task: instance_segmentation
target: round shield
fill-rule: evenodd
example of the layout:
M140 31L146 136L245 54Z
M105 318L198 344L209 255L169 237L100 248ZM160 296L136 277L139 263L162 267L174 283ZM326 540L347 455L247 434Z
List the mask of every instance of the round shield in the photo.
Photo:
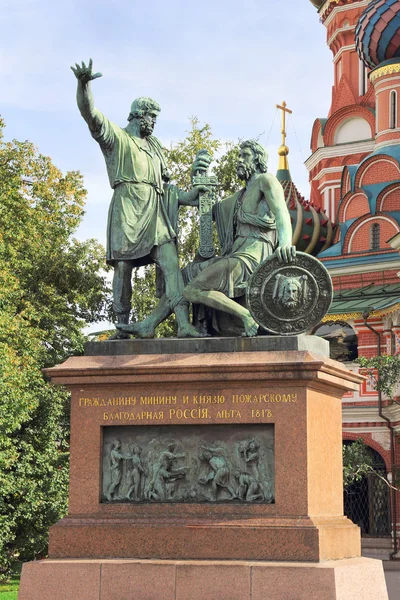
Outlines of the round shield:
M256 268L250 278L247 288L247 307L258 324L268 331L281 335L295 335L303 333L319 323L329 310L333 296L333 290L331 278L327 270L319 260L308 254L298 252L291 263L281 263L276 256L271 256Z

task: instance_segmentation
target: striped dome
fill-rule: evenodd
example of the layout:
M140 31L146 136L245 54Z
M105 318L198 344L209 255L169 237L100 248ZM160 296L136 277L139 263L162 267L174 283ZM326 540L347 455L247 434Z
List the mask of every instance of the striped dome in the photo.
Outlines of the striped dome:
M400 57L400 0L373 0L369 6L365 9L361 15L355 31L357 51L361 59L366 65L372 69L384 61Z

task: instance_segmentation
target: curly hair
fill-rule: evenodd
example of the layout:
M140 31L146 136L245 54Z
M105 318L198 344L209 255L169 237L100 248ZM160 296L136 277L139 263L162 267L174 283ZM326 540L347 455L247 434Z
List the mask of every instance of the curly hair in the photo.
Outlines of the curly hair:
M131 107L130 113L128 117L128 122L135 118L139 118L143 116L147 111L152 110L159 112L161 111L161 107L157 102L152 99L148 97L139 97L132 102Z
M254 153L255 159L257 166L262 173L267 172L267 168L268 156L267 150L255 140L248 140L241 143L240 148L242 149L246 148L250 148Z

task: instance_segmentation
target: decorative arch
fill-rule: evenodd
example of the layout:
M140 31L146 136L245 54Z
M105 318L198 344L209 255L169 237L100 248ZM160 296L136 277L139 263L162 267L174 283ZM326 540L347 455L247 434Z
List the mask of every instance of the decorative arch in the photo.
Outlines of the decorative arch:
M356 141L368 139L372 138L372 129L367 120L362 117L354 116L341 122L335 130L334 139L334 144L350 143Z
M358 337L354 327L345 321L338 319L338 320L320 324L313 328L312 334L327 340L329 342L330 350L330 357L341 362L354 362L358 357Z
M389 485L384 481L389 470L388 465L382 453L381 447L368 437L356 436L362 437L374 469L379 474L372 473L365 475L359 480L354 482L344 489L344 514L351 520L360 527L362 535L368 535L391 538L392 525L391 521L390 498ZM352 435L347 436L347 431L343 440L345 445L350 445L356 441Z
M312 130L310 148L312 152L315 152L319 147L323 147L325 145L324 138L324 127L327 120L325 119L315 119ZM322 145L320 145L321 143L322 141Z
M367 196L361 189L351 192L344 197L340 206L339 213L339 222L344 222L347 220L364 216L365 215L370 214L370 208Z
M347 193L351 191L351 178L349 169L345 166L342 173L341 186L341 197L344 198L344 197Z
M358 252L370 252L370 226L374 223L379 223L381 227L380 233L381 239L381 248L385 248L390 249L389 243L385 242L399 232L399 227L394 218L389 215L379 213L374 216L369 214L358 219L350 226L346 234L343 246L343 254L348 254Z
M400 181L389 186L382 191L379 195L377 199L377 211L382 212L382 213L387 212L398 211L400 208Z
M398 162L393 157L383 154L378 155L372 155L361 164L357 172L355 179L355 186L360 187L371 184L382 182L382 179L388 181L396 180L400 178L400 171Z
M389 456L382 453L382 449L381 445L370 437L371 436L365 437L359 433L343 432L343 441L357 441L357 439L362 438L365 445L371 448L377 452L381 457L385 465L387 472L391 472L391 465Z
M366 108L358 105L350 106L343 107L336 111L328 120L325 126L324 133L324 138L326 146L331 146L335 145L335 133L340 124L345 121L355 118L361 118L367 122L370 128L371 132L374 131L375 121L373 112ZM371 133L370 137L372 137Z

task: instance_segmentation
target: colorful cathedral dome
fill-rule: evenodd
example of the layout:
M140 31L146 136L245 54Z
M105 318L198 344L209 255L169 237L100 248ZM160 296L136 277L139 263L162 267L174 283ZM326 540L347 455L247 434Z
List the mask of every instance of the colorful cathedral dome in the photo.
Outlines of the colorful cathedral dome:
M320 8L324 2L326 0L310 0L311 2L316 8Z
M357 52L365 65L373 69L383 62L389 60L399 58L400 62L400 0L374 0L366 8L361 15L355 31Z

